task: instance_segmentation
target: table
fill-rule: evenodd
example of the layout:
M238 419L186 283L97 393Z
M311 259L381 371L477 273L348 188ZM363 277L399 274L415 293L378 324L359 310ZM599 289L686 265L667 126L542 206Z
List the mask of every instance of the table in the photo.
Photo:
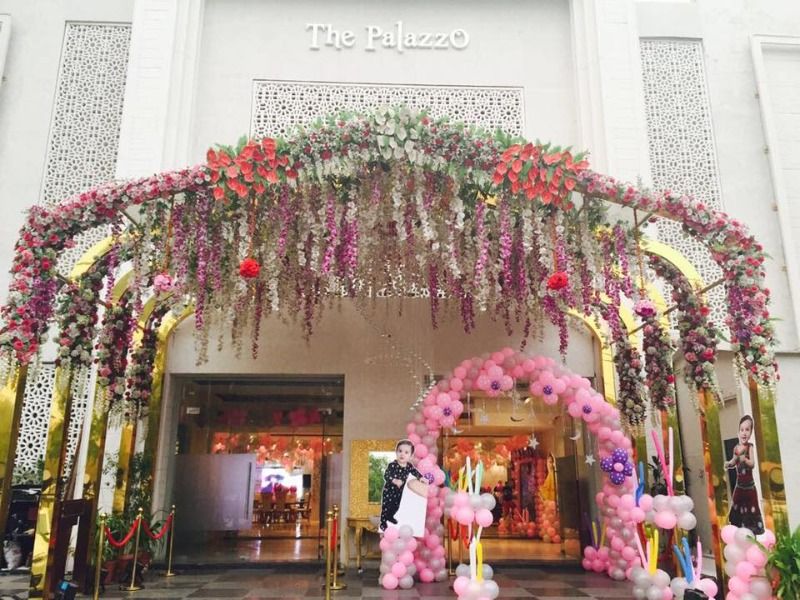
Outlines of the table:
M369 518L359 517L361 518L348 517L347 522L347 527L354 530L354 537L356 549L356 564L358 572L361 573L362 569L361 563L362 559L362 555L363 535L365 531L370 532L377 533L378 531L377 527L373 524ZM345 547L347 547L346 540L345 541Z

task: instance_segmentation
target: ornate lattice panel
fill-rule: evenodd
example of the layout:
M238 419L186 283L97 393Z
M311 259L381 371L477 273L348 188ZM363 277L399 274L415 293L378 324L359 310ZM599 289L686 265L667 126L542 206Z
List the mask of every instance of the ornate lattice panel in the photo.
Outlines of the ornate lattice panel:
M65 31L45 165L42 199L47 204L59 202L76 193L114 178L130 42L130 25L120 24L68 23ZM59 270L65 275L85 251L108 234L107 228L98 228L77 238L75 247L64 252L59 262Z
M343 110L365 111L383 106L404 105L420 110L424 109L433 117L447 116L453 119L477 125L490 131L500 128L507 133L521 135L524 129L523 94L521 87L486 87L358 84L305 82L291 82L268 80L255 80L253 88L253 106L251 118L251 135L255 137L284 135L296 126L309 124L324 116Z
M699 41L669 40L644 40L640 42L650 160L654 187L690 194L708 206L719 209L722 205L709 98L706 83L702 45ZM721 271L706 248L684 233L679 224L661 219L658 223L658 236L660 240L681 251L694 265L708 284L721 278ZM708 293L707 298L710 305L712 318L722 332L727 332L724 322L726 312L724 289L720 286Z
M41 466L44 456L51 405L55 381L55 365L51 363L44 363L37 368L34 378L28 378L24 395L20 430L14 467L13 479L14 483L38 483L41 478ZM73 401L71 409L71 417L67 443L67 462L63 476L68 476L74 462L88 402L89 386L89 372L73 380Z

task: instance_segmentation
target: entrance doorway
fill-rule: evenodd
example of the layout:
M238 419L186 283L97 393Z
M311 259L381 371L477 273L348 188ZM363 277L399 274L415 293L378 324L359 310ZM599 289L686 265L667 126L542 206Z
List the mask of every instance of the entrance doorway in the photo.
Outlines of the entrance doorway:
M315 561L321 557L324 520L320 518L322 507L340 504L344 376L291 375L254 377L210 376L180 379L176 387L179 398L172 492L173 502L185 516L177 521L175 559L176 563L223 564L253 562Z
M486 554L492 556L494 562L520 560L576 562L581 558L581 516L588 505L590 478L583 457L583 435L579 424L574 423L561 404L548 405L531 396L525 386L506 395L491 397L481 393L469 395L455 432L443 437L443 461L445 470L455 479L468 458L473 468L479 463L483 465L482 492L493 494L496 500L493 525L484 530L482 540Z

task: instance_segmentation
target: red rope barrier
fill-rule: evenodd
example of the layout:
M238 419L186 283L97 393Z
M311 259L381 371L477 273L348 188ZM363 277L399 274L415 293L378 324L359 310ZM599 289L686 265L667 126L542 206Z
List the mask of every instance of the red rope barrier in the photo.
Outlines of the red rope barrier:
M332 521L332 525L331 527L332 531L331 542L331 551L335 547L337 543L338 527L338 518Z
M115 548L123 548L130 541L134 534L139 523L139 519L137 517L131 527L131 528L125 537L120 541L115 540L109 527L106 527L105 531L108 542Z
M163 537L171 527L173 515L170 514L163 525L158 533L154 534L150 528L149 524L147 522L143 522L143 527L145 532L151 539L156 540L163 538Z

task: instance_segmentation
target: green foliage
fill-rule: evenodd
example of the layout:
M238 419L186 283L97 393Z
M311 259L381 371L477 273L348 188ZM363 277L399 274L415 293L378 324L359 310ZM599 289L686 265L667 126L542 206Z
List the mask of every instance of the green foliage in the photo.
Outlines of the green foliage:
M369 480L368 502L380 502L382 497L382 492L384 484L383 475L390 462L390 458L383 456L377 456L370 454L369 459L369 472L368 476Z
M769 553L767 566L769 571L780 576L776 593L778 598L787 600L800 598L800 526L793 533L782 533L777 536L777 542Z

